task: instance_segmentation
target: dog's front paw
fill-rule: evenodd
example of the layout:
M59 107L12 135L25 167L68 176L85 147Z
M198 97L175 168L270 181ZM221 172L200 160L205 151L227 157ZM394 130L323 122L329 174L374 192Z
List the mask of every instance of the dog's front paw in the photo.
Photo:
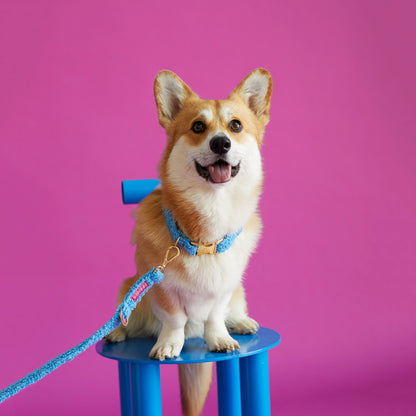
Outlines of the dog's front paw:
M120 326L118 327L110 333L104 337L104 341L108 343L114 343L124 341L126 338L126 332L124 327Z
M229 336L220 337L216 337L212 339L206 341L208 345L209 350L213 352L229 352L237 350L240 348L239 343L230 336L228 335Z
M154 359L162 361L166 359L174 358L179 356L183 346L182 342L172 342L167 341L167 342L156 343L150 352L149 356Z
M241 334L243 335L252 334L258 331L259 325L255 320L247 316L247 317L235 322L227 322L227 328L230 333L237 334Z

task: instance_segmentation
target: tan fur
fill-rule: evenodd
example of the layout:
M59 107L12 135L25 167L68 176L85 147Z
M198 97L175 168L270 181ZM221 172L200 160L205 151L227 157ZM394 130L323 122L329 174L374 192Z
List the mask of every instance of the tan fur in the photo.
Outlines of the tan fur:
M183 412L185 416L198 416L202 411L206 398L208 394L212 378L212 371L213 363L200 363L198 364L183 364L178 366L179 370L179 376L181 388L181 400Z
M163 187L154 191L142 201L134 213L136 221L132 236L132 243L136 245L135 259L137 274L122 283L116 300L121 303L129 288L146 272L162 263L166 251L173 243L163 215L163 206L171 210L180 230L191 240L209 243L243 227L243 231L232 248L226 253L219 255L207 255L195 258L182 251L180 256L167 267L165 277L161 283L152 287L133 312L126 327L119 327L106 338L111 342L119 342L128 337L155 335L158 339L150 354L154 358L161 360L178 355L183 344L185 332L188 336L203 335L211 351L231 351L240 347L228 332L243 334L256 332L258 324L248 316L244 290L241 284L242 273L261 233L261 221L257 211L257 203L262 185L261 161L257 155L263 141L264 130L269 118L272 84L270 75L265 69L257 69L251 73L239 83L227 100L202 100L175 74L169 71L161 71L155 79L154 90L160 124L165 128L168 141L158 169ZM178 181L172 174L172 160L178 157L176 149L184 149L191 154L209 150L207 143L216 132L224 132L230 139L235 147L245 154L241 169L247 170L230 179L230 184L212 185L201 179L197 174L192 160L188 161L191 170ZM187 416L196 416L200 414L210 386L212 374L212 364L179 365L183 413ZM231 193L237 185L239 192L224 202L224 209L214 204L218 194L229 188ZM242 121L243 129L241 133L231 131L228 124L233 118ZM202 119L206 125L206 131L201 134L192 131L193 123Z

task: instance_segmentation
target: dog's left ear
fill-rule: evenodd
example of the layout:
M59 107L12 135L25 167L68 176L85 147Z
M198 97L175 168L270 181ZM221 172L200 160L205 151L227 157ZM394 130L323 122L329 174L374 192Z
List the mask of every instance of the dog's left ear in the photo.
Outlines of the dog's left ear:
M196 97L198 96L174 73L165 69L157 74L154 84L154 91L155 99L158 111L159 122L165 129L173 121L182 108L185 101L191 97Z
M229 100L239 96L261 121L264 125L268 124L270 112L270 103L273 87L272 78L269 72L266 69L260 68L253 71L244 78L230 95Z

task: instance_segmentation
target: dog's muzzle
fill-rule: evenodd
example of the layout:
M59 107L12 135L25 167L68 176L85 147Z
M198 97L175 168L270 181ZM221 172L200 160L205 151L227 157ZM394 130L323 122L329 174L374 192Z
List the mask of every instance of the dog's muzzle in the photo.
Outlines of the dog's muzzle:
M213 183L223 183L227 182L238 174L240 167L240 161L236 166L232 166L227 162L221 159L219 159L213 164L207 166L203 166L195 161L196 170L201 177Z

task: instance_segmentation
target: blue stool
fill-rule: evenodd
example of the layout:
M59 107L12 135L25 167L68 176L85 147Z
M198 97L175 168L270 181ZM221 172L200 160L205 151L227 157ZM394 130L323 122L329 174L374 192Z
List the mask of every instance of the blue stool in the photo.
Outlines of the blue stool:
M270 416L270 402L268 360L268 350L276 346L280 341L280 334L270 329L261 327L255 335L232 335L240 343L240 350L229 353L215 353L209 352L203 340L198 338L186 340L180 356L176 358L160 362L149 358L149 353L156 340L152 338L132 338L120 343L108 344L100 341L95 348L100 355L118 361L120 390L121 412L122 416L162 416L160 380L160 365L197 363L206 362L216 362L219 416ZM124 204L134 204L138 203L159 185L161 181L154 179L130 180L122 181L122 198Z
M96 345L97 352L104 357L118 360L121 409L122 416L162 416L160 377L160 365L185 364L207 362L216 362L219 416L271 416L270 405L269 377L268 362L268 350L276 346L280 341L280 335L275 331L261 326L257 333L252 335L231 335L240 343L240 350L229 353L216 353L210 352L202 338L194 338L186 340L182 351L179 357L160 362L149 358L149 353L155 342L155 338L132 338L120 343L108 344L101 341Z

